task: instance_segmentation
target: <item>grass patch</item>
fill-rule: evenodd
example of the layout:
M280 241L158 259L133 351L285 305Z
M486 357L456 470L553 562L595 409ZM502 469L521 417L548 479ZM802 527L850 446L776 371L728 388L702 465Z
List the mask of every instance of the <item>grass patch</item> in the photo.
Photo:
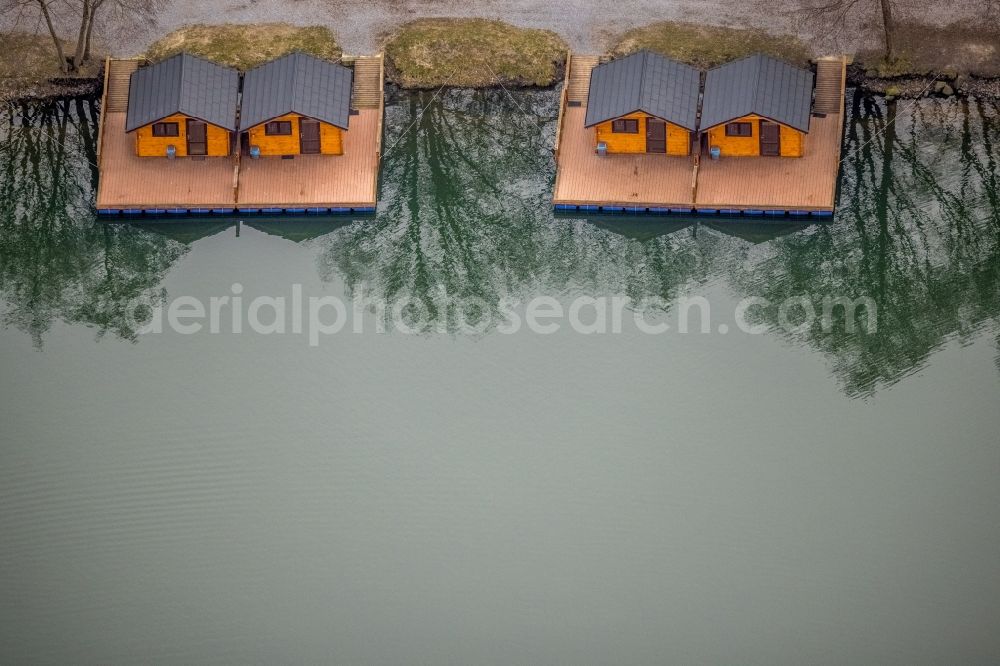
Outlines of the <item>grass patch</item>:
M406 88L434 88L445 84L463 87L487 87L499 84L518 86L550 86L561 77L568 47L564 41L552 31L520 28L497 20L436 18L418 20L404 25L389 38L385 45L388 79Z
M898 23L896 32L897 58L891 62L886 62L881 51L864 51L857 54L856 62L872 73L880 77L921 76L936 74L951 76L959 74L970 74L983 77L1000 77L1000 27L983 22L974 24L966 22L955 23L945 26L930 26L913 22Z
M639 50L646 49L699 68L710 68L757 52L764 53L800 66L807 66L812 54L803 42L792 36L774 35L760 30L731 28L676 22L658 22L626 32L613 49L613 56L627 55Z
M90 61L84 64L80 71L69 74L65 74L60 71L54 44L49 36L16 32L14 33L0 33L0 39L5 47L0 50L0 80L30 84L44 82L51 78L66 78L75 77L88 78L97 76L105 57L99 53L93 54ZM70 58L75 50L75 43L62 40L65 55Z
M338 60L342 52L331 31L322 26L298 27L281 23L243 25L235 24L187 26L170 33L150 46L145 55L151 62L159 61L183 51L197 55L217 63L245 70L294 51L300 51L328 60Z

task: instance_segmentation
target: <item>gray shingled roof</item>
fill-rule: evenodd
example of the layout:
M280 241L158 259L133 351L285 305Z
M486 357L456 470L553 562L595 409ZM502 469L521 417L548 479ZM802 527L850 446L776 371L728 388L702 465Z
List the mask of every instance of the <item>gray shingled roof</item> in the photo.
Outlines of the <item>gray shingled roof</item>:
M351 69L297 51L248 71L245 76L240 124L241 130L246 130L260 124L289 113L296 113L346 129L349 121L353 74Z
M180 113L229 130L236 130L236 114L238 101L239 75L237 71L182 52L159 63L138 69L131 74L125 131L129 132L174 114Z
M711 69L707 74L702 107L701 129L705 130L749 114L756 114L805 132L809 131L813 78L811 72L762 54L757 54Z
M642 51L604 64L592 69L585 125L587 127L639 111L661 118L692 131L696 129L700 76L699 70L648 51Z

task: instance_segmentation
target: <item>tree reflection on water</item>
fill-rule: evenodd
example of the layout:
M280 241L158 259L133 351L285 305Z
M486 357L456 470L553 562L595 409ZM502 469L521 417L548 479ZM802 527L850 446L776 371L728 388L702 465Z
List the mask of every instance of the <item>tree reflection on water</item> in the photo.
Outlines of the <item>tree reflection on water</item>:
M7 107L0 122L0 288L6 304L2 320L27 332L37 347L56 320L96 328L98 338L108 333L127 339L135 339L135 331L155 303L162 297L159 284L173 262L184 253L185 247L161 236L96 222L92 206L97 177L96 158L96 109L93 100L75 99L46 104Z
M839 211L836 223L773 241L770 256L754 264L736 267L729 279L744 293L764 296L774 302L803 293L873 298L878 307L877 331L848 333L839 325L827 334L814 327L799 338L824 352L831 360L835 373L849 395L866 395L921 368L931 353L954 336L966 343L985 327L997 326L1000 309L1000 211L996 178L997 142L1000 137L997 108L973 101L928 99L915 103L898 102L880 103L855 94L846 132Z
M551 148L558 111L558 96L554 91L450 90L440 94L391 92L387 110L380 206L377 215L352 223L309 221L283 228L280 221L257 221L257 228L307 245L324 280L342 279L350 290L362 289L372 298L420 300L433 320L449 321L450 304L469 297L488 303L540 294L627 295L638 303L654 299L666 309L681 295L718 282L740 296L764 297L774 304L800 295L870 297L878 306L878 329L781 331L774 307L755 311L774 334L823 352L847 395L865 397L921 368L934 351L953 338L966 342L998 324L1000 307L1000 185L997 181L1000 126L998 107L975 100L939 99L887 103L855 93L849 98L838 214L831 224L808 226L655 218L553 216L550 201L555 168ZM149 309L164 298L160 285L172 265L198 240L198 232L102 224L94 218L96 112L91 100L67 100L52 104L9 108L0 126L0 290L6 303L4 322L27 332L38 346L55 320L86 326L130 340Z

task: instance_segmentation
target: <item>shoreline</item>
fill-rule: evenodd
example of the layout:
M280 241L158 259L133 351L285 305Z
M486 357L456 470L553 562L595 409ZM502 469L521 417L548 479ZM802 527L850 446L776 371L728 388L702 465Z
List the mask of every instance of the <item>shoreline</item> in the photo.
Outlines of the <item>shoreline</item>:
M932 73L924 75L906 75L895 77L880 77L868 74L862 67L854 64L848 66L848 87L860 89L864 94L892 99L915 99L923 97L949 97L972 98L1000 103L1000 77L979 77L967 75L957 75L952 72ZM59 77L39 82L28 83L21 91L14 87L10 91L0 90L0 101L10 104L46 103L66 98L101 96L102 91L103 67L96 77ZM520 85L506 85L507 88L524 89L553 89L563 81L560 77L552 86ZM500 83L484 86L444 86L456 89L500 89ZM425 91L433 88L396 86L402 90ZM943 84L947 87L942 90L939 84Z
M92 77L59 77L42 81L28 83L23 88L11 87L11 91L0 89L0 102L13 105L45 103L57 101L61 99L100 97L102 90L103 75Z
M886 97L890 99L914 99L924 97L969 97L994 101L1000 101L1000 77L982 77L958 74L951 72L931 72L921 75L916 74L885 77L870 74L861 66L853 64L848 66L848 86L858 88L870 95Z
M332 33L339 48L348 53L373 53L384 49L387 40L403 28L425 20L497 20L517 29L548 31L558 36L574 54L612 54L627 35L663 24L763 35L777 41L792 39L807 47L808 56L851 54L874 63L872 56L880 48L881 36L869 28L864 17L852 15L839 30L833 30L823 21L802 19L800 0L774 0L763 10L759 3L732 3L725 0L621 0L610 7L579 0L485 0L471 3L460 0L373 0L361 4L347 0L300 0L290 4L281 0L256 0L250 4L239 0L177 0L164 5L148 19L104 19L95 35L111 41L101 50L117 58L144 53L165 37L191 27L220 25L255 26L282 24L296 28L324 28ZM980 0L956 0L947 6L897 7L897 54L911 75L883 80L878 74L897 75L893 72L859 73L851 68L850 82L875 95L897 86L902 96L912 96L933 80L935 71L958 92L1000 100L1000 86L993 77L1000 77L1000 62L993 41L1000 32L1000 18L984 25ZM0 99L40 99L58 95L58 86L38 82L47 72L38 72L33 84L0 79ZM35 29L10 14L0 14L0 34L33 33ZM56 16L56 33L75 35L78 25ZM708 50L719 41L692 39L695 50ZM976 72L961 82L955 80L954 72Z

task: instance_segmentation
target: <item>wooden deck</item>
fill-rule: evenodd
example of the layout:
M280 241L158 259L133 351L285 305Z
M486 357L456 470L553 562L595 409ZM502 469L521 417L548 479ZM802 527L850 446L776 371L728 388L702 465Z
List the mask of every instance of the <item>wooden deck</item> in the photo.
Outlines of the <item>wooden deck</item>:
M380 109L361 109L358 115L351 116L349 130L344 133L344 154L339 156L319 155L298 155L291 159L276 157L248 158L244 156L241 160L237 204L238 209L284 208L362 208L375 206L375 176L378 166L376 138L380 115Z
M349 58L356 71L354 105L358 112L350 116L349 129L344 134L344 154L339 156L319 155L297 155L293 159L236 157L195 159L138 158L135 154L133 134L125 134L128 74L135 68L124 61L109 60L107 70L112 73L103 98L105 111L101 115L99 154L100 178L95 206L101 214L173 213L231 213L235 211L276 213L371 212L376 207L384 101L384 67L381 55Z
M134 135L125 133L125 112L110 112L102 114L102 148L96 206L100 210L143 211L177 209L234 209L236 200L235 183L236 158L217 157L195 160L188 158L140 158L135 153Z
M818 66L816 103L827 113L825 117L812 117L803 158L780 158L760 157L709 159L706 155L683 158L661 155L610 155L602 157L595 155L592 130L584 128L590 69L597 63L597 58L576 56L570 54L566 85L562 100L555 150L557 170L553 204L557 210L595 210L639 212L687 212L758 215L783 214L831 215L834 210L839 173L847 63L841 58L822 59Z

